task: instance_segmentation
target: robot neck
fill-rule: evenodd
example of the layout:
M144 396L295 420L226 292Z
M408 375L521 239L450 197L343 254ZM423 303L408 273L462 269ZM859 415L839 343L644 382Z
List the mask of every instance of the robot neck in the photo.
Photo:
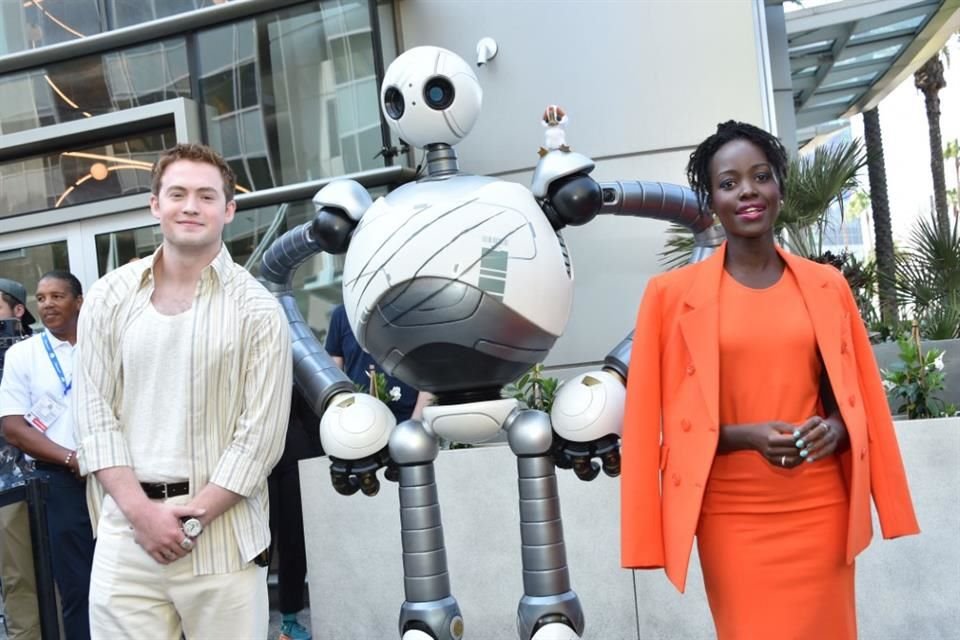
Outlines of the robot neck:
M455 150L449 144L443 143L434 143L426 146L426 172L428 178L440 178L459 173L459 168Z

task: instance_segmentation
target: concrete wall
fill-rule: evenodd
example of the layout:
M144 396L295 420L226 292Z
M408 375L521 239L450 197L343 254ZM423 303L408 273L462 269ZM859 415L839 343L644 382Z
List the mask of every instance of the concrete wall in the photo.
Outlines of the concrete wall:
M960 418L897 423L897 428L923 535L880 543L880 527L875 525L875 542L857 561L857 590L860 637L879 640L955 638L960 625L960 511L956 510L960 487ZM397 485L385 484L376 498L338 496L329 486L327 460L319 458L300 463L311 597L312 630L316 638L382 639L396 637L397 616L403 599ZM712 625L695 556L692 562L686 595L678 595L661 571L630 572L619 568L619 482L605 477L583 484L570 473L560 473L559 480L572 581L585 609L587 629L585 637L600 640L699 640L713 636ZM438 488L443 515L453 591L464 613L468 640L506 640L515 637L515 610L522 591L514 457L506 446L441 452L437 465Z
M762 3L753 0L661 2L518 2L499 0L404 0L396 4L401 50L427 44L445 47L473 62L477 40L488 35L499 43L498 57L476 71L484 91L484 110L472 134L457 146L462 169L528 184L544 134L539 119L547 103L561 104L569 114L567 141L576 150L591 156L598 163L593 175L600 180L635 179L686 183L685 167L690 151L722 121L735 118L770 127L772 96L761 60L766 55L760 34L764 26ZM599 219L589 225L564 231L576 273L575 308L566 332L546 362L557 370L599 360L632 328L639 300L648 277L661 271L656 255L663 247L665 224L645 220Z

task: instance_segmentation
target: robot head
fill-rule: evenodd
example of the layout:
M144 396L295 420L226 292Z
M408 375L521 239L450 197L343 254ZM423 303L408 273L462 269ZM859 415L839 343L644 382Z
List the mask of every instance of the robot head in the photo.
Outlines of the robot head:
M423 148L432 143L456 144L469 133L479 115L482 99L482 91L473 70L462 58L444 48L424 46L408 50L391 63L386 71L381 91L381 107L393 132L414 147Z

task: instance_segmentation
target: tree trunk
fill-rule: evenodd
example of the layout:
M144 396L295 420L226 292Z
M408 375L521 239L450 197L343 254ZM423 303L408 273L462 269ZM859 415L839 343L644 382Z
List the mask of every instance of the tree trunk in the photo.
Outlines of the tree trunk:
M949 212L946 193L944 161L940 124L940 106L939 91L946 86L943 63L937 53L915 72L915 86L924 94L928 126L930 150L930 163L933 180L935 209L938 222L943 229L950 229Z
M890 210L888 198L881 130L878 107L863 112L864 132L870 188L870 197L874 224L878 287L882 323L889 327L894 327L898 320L898 314L895 279L894 247L893 243Z

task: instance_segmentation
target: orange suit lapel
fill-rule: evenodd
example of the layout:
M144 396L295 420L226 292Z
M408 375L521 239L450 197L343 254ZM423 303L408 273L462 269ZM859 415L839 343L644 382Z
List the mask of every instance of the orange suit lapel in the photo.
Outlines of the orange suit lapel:
M844 320L844 311L836 294L826 278L815 268L801 259L777 247L779 253L796 279L815 332L817 344L835 394L842 391L836 387L842 381L841 352L850 345L842 345L841 331ZM843 396L837 395L838 401Z
M698 265L697 273L683 299L683 307L678 323L691 357L688 372L697 379L710 418L714 426L719 426L719 290L724 261L726 244L724 242L715 254Z

